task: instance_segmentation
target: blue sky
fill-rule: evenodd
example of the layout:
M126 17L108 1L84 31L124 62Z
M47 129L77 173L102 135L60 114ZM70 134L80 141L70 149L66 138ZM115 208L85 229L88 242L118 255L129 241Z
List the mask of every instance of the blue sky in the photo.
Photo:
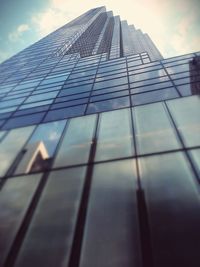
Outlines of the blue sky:
M120 15L122 19L127 19L129 24L134 24L137 28L141 28L143 32L147 32L160 50L164 57L168 57L187 53L200 50L200 0L125 0L121 1L111 0L33 0L0 0L0 62L13 55L71 20L89 9L99 6L106 5L107 10L113 10L115 15Z

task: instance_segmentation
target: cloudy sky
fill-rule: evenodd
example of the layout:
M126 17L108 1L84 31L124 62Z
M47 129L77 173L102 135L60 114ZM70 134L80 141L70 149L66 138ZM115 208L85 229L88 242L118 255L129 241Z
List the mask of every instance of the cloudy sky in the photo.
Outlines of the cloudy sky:
M134 24L136 28L140 28L143 32L147 32L155 43L164 57L169 57L200 50L200 0L107 0L18 0L0 0L0 62L13 55L41 38L56 29L83 13L92 8L105 5L108 11L112 9L115 15L120 15L121 19L126 19L129 24Z

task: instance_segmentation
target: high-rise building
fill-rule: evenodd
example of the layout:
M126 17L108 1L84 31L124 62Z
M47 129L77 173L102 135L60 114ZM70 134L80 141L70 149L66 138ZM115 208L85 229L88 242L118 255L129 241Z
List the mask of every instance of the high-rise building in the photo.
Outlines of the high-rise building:
M109 12L103 7L91 10L4 62L0 66L0 199L0 266L29 267L154 267L199 267L200 227L199 182L200 178L200 99L198 95L191 95L198 92L200 77L198 60L200 52L164 59L148 35Z

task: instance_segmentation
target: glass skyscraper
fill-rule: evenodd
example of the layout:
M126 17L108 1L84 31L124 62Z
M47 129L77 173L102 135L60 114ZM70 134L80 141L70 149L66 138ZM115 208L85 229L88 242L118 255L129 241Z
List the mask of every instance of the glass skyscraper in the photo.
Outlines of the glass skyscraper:
M9 267L185 267L199 267L200 227L199 183L200 179L200 102L199 94L200 82L199 60L200 52L164 59L148 35L109 12L103 6L89 11L4 62L0 66L0 254L0 266Z

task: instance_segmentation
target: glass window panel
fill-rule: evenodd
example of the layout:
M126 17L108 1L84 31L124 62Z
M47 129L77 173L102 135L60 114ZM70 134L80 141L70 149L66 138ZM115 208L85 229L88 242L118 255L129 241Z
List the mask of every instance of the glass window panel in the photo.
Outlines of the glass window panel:
M127 73L125 72L121 72L123 73L119 73L115 74L111 73L111 75L105 75L100 77L96 77L95 82L104 81L111 79L119 78L122 77L126 77L127 75Z
M186 77L188 78L177 79L179 80L174 80L174 84L177 85L185 84L186 83L190 83L191 79L190 77Z
M96 82L94 85L93 89L95 90L100 89L106 87L110 87L119 85L128 83L128 81L127 77L122 77L124 78L121 78L110 80L105 81L101 82Z
M169 89L165 89L148 92L147 93L135 94L131 96L132 101L133 105L139 105L153 102L160 101L172 98L174 98L178 97L178 94L174 88L167 88Z
M32 220L29 227L15 264L16 267L25 267L46 266L50 267L61 266L68 266L74 235L78 212L82 194L85 172L85 167L76 168L51 172L41 197L37 206Z
M101 95L93 96L90 98L90 102L92 102L106 99L118 97L129 95L129 91L128 90L124 90L122 91L111 93L103 94Z
M103 101L95 102L89 104L87 110L87 114L99 112L104 111L112 110L120 108L128 107L130 106L130 102L129 97L120 97L122 98L117 98Z
M183 96L190 96L192 94L191 89L191 84L186 84L178 86L177 87L178 90L182 97Z
M17 108L17 106L13 106L15 107L3 108L5 109L0 109L0 114L3 113L11 112L16 110Z
M150 71L148 72L138 73L134 75L129 77L130 81L130 82L134 82L135 80L135 82L147 79L155 78L159 77L158 78L162 76L165 76L166 75L166 71L165 73L164 69L160 69L158 70Z
M84 97L88 97L90 94L90 92L86 92L86 93L79 94L67 96L65 97L60 97L55 99L55 103L64 102L70 100L74 100L84 98Z
M182 65L173 66L166 68L166 69L169 74L173 74L186 71L189 71L189 64L184 64Z
M190 96L192 97L188 97L175 100L171 101L168 101L167 104L172 115L174 119L178 130L183 138L184 142L186 146L196 146L200 145L200 98L197 96Z
M64 102L60 103L53 104L51 107L51 109L55 109L59 108L72 106L77 105L84 104L88 102L88 98L82 98L84 99L79 99L71 101Z
M28 97L26 101L24 102L27 103L34 102L48 99L55 98L57 96L58 92L59 91L56 91L52 92L47 92L49 93L40 94Z
M46 106L39 106L26 109L19 110L15 112L13 116L19 116L28 114L32 114L38 112L45 111L49 109L49 105L44 105Z
M131 124L130 109L124 109L120 110L103 113L100 116L97 147L95 158L96 161L111 159L132 156L133 154L133 148Z
M48 112L46 116L44 121L46 122L48 121L52 121L67 118L79 116L84 115L85 109L86 109L86 105L80 105L76 106L70 107L59 109L53 110Z
M25 99L26 98L16 98L18 99L14 99L6 101L1 101L0 104L0 108L6 108L21 104Z
M137 149L137 153L139 154L152 153L176 149L180 148L180 145L178 141L171 123L164 107L161 103L152 104L136 107L132 109L133 113L133 119L135 127L135 134Z
M11 118L9 119L3 127L5 129L11 129L17 127L27 126L30 125L40 123L43 118L45 114L45 112L41 112L41 113L32 114L24 116L17 117Z
M65 89L74 87L78 87L78 86L80 87L84 85L89 86L93 83L94 79L81 80L77 79L75 80L69 80L69 81L67 80L63 87Z
M7 132L8 131L0 131L0 141L1 141Z
M191 157L195 167L198 174L200 180L200 149L197 149L189 151L189 153Z
M23 176L11 179L7 179L1 191L0 198L0 230L1 234L0 243L1 253L0 262L0 266L3 266L7 256L21 224L23 220L27 210L28 209L33 196L40 180L41 174L33 175Z
M34 107L46 105L51 104L53 101L53 99L49 100L47 100L36 102L31 103L22 105L19 107L19 110L21 110Z
M86 163L87 163L89 157L90 149L91 146L94 133L96 124L96 115L90 115L92 116L88 116L72 119L70 121L68 127L55 160L54 167L66 166L71 165Z
M134 82L134 87L143 86L151 84L160 83L167 81L170 81L168 76L162 76L164 77L155 78L147 80L143 80L138 82Z
M98 70L98 73L102 73L104 72L111 71L119 69L123 69L126 68L126 63L120 63L122 64L114 65L107 66L105 65L103 66L101 65Z
M54 153L56 148L59 141L65 125L66 124L66 120L62 121L60 121L47 123L38 125L31 138L29 141L29 143L34 143L38 141L42 141L44 144L50 157L52 157Z
M114 92L122 90L129 89L128 84L124 85L118 86L116 86L108 88L97 90L93 90L92 92L92 96L101 94Z
M84 85L76 87L68 88L63 90L59 93L59 97L63 96L76 94L80 93L84 93L91 90L92 89L92 85L94 84L90 84L88 85Z
M120 267L125 266L133 266L142 267L140 247L138 219L136 193L137 188L136 179L136 171L135 162L131 160L124 160L115 162L95 165L94 167L92 183L87 215L83 244L80 263L80 267L89 267L100 266Z
M27 127L23 128L15 129L11 131L10 131L1 143L0 150L0 163L1 161L0 168L0 177L4 176L7 172L9 168L14 161L16 157L23 147L27 140L31 134L34 128L35 127Z
M128 67L136 66L142 64L142 62L140 58L139 60L131 61L128 62Z
M129 85L131 86L129 87L134 88L131 91L132 94L136 93L145 92L156 90L168 87L172 87L173 86L172 82L168 81L169 82L165 82L154 84L148 85L143 87L139 87L135 88L134 87L134 83Z
M152 245L155 267L184 266L198 266L197 261L196 261L199 257L200 238L199 234L200 216L200 212L199 193L189 164L182 153L172 153L168 154L163 154L139 159L139 167L142 184L146 197L147 209L149 216L149 222L151 234Z

